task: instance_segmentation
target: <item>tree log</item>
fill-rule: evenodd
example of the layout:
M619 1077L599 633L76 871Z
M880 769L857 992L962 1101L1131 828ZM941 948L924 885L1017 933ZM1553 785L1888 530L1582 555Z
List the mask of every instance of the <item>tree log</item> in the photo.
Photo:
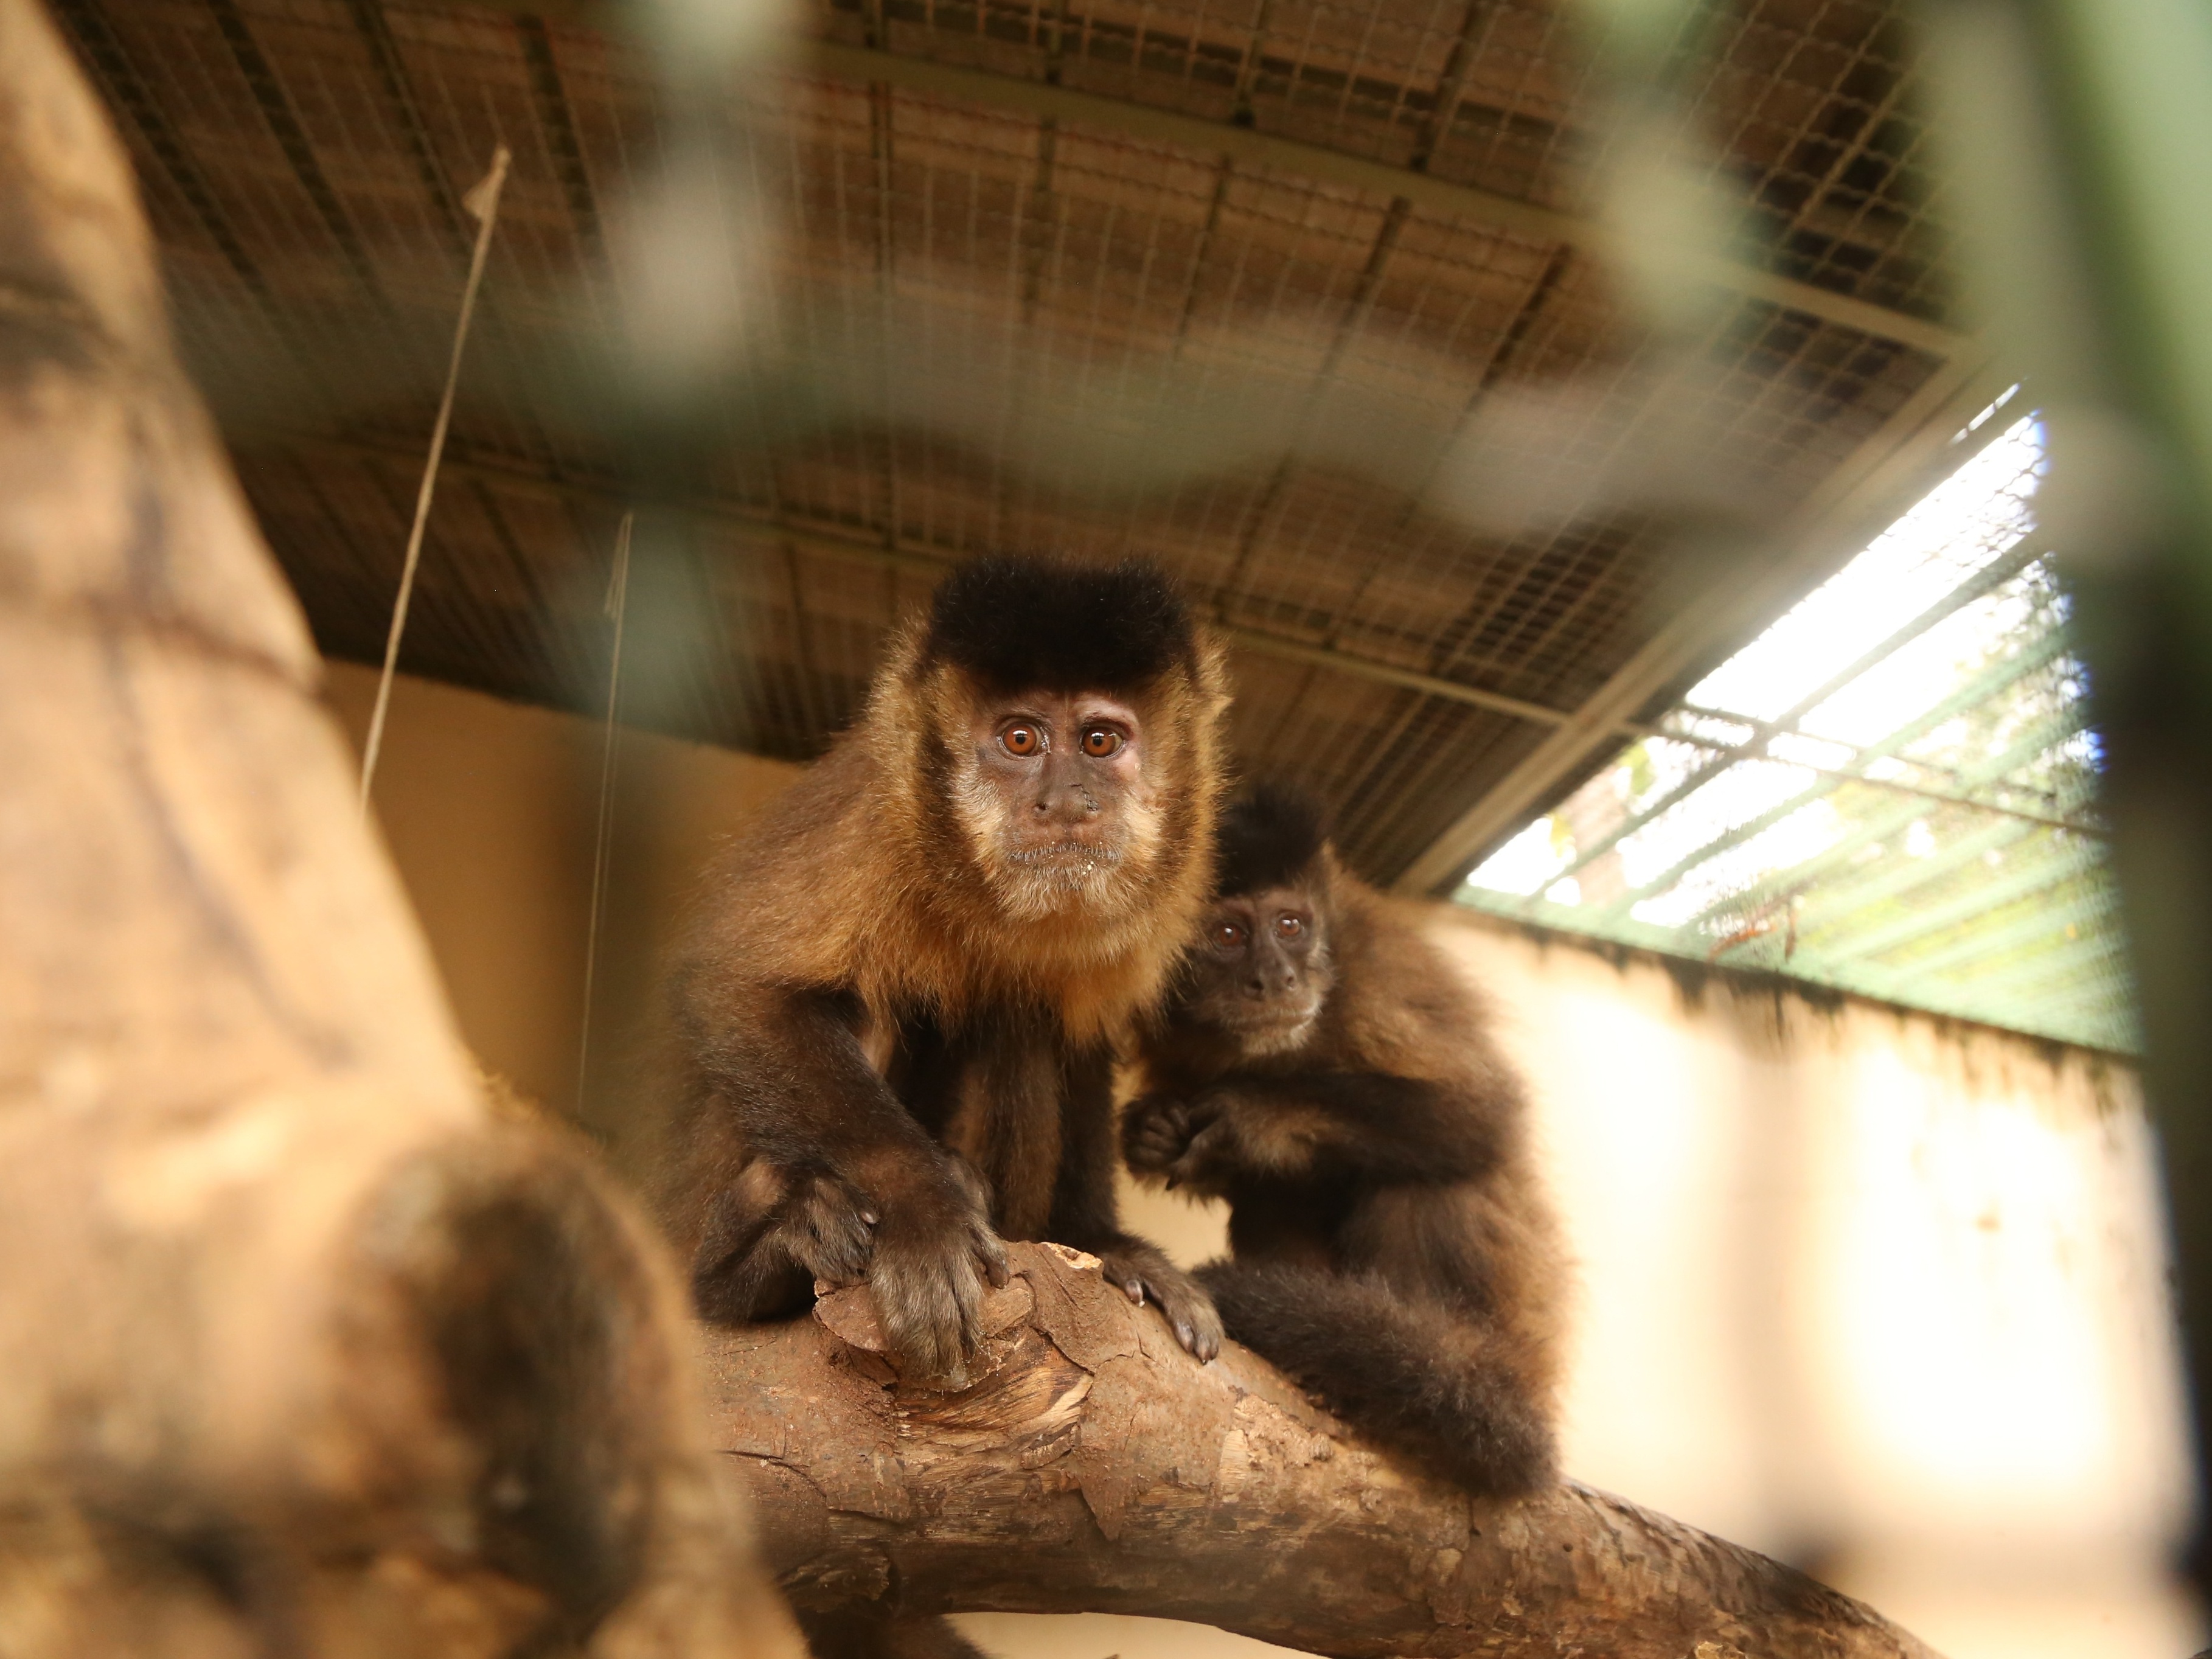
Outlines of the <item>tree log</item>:
M454 1032L390 867L358 816L346 746L317 696L318 657L172 353L149 237L119 144L48 21L30 0L0 1L0 1650L14 1659L79 1655L493 1656L514 1652L784 1659L798 1651L788 1614L743 1544L727 1464L708 1447L679 1292L657 1241L581 1150L536 1127L495 1121Z
M1613 1659L1933 1659L1929 1649L1864 1607L1766 1558L1573 1482L1526 1503L1486 1503L1372 1451L1249 1352L1232 1345L1209 1367L1193 1362L1158 1316L1106 1285L1093 1260L1054 1246L1020 1245L1011 1285L992 1297L981 1376L951 1395L903 1386L885 1358L865 1289L825 1293L810 1320L702 1334L723 1444L752 1470L769 1563L802 1607L869 1602L905 1613L1112 1611L1192 1620L1340 1659L1595 1655Z

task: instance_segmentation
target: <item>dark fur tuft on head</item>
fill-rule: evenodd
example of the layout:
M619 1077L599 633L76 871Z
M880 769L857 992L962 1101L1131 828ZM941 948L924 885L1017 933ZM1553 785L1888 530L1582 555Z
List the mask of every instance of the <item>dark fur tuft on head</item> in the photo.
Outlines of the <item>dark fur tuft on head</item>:
M1218 832L1216 896L1224 897L1291 884L1318 857L1328 836L1322 810L1312 798L1293 789L1260 784L1247 790L1224 810Z
M1139 562L1087 567L1036 558L990 557L970 562L953 572L936 591L923 659L951 662L997 690L1111 690L1143 687L1177 664L1195 660L1194 625L1182 602L1161 572Z

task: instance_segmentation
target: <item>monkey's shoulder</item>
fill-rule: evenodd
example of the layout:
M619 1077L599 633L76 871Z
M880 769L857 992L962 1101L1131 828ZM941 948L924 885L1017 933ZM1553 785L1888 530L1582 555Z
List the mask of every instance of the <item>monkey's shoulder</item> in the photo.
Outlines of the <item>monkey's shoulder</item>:
M1495 1060L1487 999L1429 933L1422 911L1347 878L1339 879L1332 945L1337 988L1322 1022L1329 1044L1371 1069L1419 1076L1457 1073L1473 1059L1488 1064Z
M682 1000L696 1005L715 1000L734 986L835 991L854 985L864 934L882 908L869 901L869 888L878 884L863 858L866 825L854 823L866 788L865 765L856 764L842 741L741 829L723 842L693 884L669 958L670 982Z
M1351 968L1364 981L1393 988L1443 978L1459 983L1441 948L1429 937L1425 908L1385 894L1340 871L1331 883L1332 945L1342 967Z

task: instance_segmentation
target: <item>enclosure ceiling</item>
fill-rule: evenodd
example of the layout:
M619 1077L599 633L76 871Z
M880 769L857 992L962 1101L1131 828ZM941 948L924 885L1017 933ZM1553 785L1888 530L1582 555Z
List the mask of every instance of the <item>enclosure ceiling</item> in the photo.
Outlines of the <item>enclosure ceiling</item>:
M1847 555L1949 430L1979 366L1944 325L1944 283L1899 9L1851 0L1760 0L1715 15L1686 48L1680 84L1751 246L1702 273L1716 296L1693 350L1661 353L1618 298L1588 198L1604 144L1568 22L1552 5L1462 0L1023 4L817 0L787 71L743 97L746 180L769 206L748 371L714 383L707 458L682 486L694 605L714 647L663 684L649 718L688 734L780 757L809 757L853 714L886 634L950 561L998 548L1157 557L1234 634L1244 763L1322 792L1352 862L1377 880L1440 884L1618 747L1619 736ZM601 694L613 527L639 476L605 364L636 275L619 246L624 208L665 164L668 111L639 50L597 27L599 15L339 0L62 0L56 9L125 134L167 264L180 343L230 437L246 489L328 653L370 661L380 654L473 228L460 199L501 141L515 152L402 665L506 696L586 708ZM1653 434L1692 433L1722 474L1671 465ZM1758 535L1709 533L1717 505L1757 504Z

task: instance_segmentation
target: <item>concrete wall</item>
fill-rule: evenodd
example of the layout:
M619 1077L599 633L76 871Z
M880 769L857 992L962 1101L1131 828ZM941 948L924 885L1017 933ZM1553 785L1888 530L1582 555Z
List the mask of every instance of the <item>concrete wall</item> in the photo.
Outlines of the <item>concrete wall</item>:
M602 724L402 675L396 681L372 798L375 818L410 892L465 1034L481 1060L535 1098L565 1115L579 1114L580 1053L604 739ZM799 774L794 765L623 729L617 746L611 863L594 974L593 1079L600 1083L629 1053L631 1018L660 932L716 845ZM328 664L327 698L359 751L374 707L376 674L349 663ZM592 1126L619 1139L624 1125L597 1122Z
M2087 1055L1875 1006L1696 987L1656 962L1529 936L1440 907L1437 935L1497 1003L1504 1038L1532 1080L1548 1169L1581 1268L1577 1350L1566 1406L1567 1466L1580 1477L1806 1565L1903 1619L1954 1659L2178 1659L2200 1644L2195 1613L2166 1585L2160 1562L2190 1500L2173 1346L2163 1290L2151 1150L2130 1071ZM403 679L389 726L376 807L471 1041L486 1060L556 1108L574 1109L601 737L592 723ZM628 733L595 1021L593 1075L628 1064L620 1028L645 983L652 938L714 843L796 775L779 763ZM1160 1620L978 1615L963 1622L1006 1659L1224 1659L1261 1644ZM1130 1219L1188 1261L1220 1249L1219 1213L1171 1198L1132 1194ZM335 665L331 700L359 740L374 685L370 675ZM621 1153L634 1125L595 1121Z

